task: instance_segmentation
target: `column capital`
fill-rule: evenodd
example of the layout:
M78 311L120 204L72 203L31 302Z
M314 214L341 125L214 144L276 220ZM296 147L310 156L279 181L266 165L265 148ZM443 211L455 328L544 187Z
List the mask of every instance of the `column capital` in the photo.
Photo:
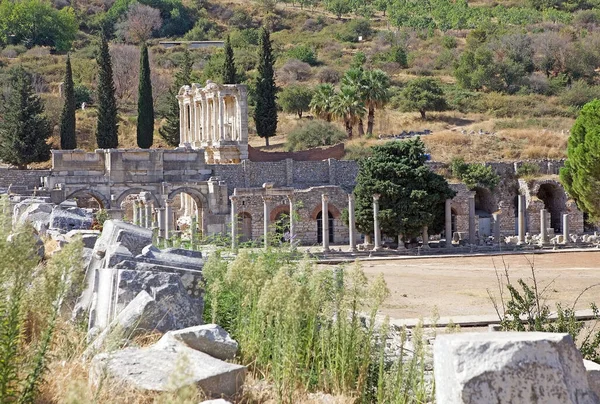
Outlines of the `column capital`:
M329 199L329 198L328 194L323 193L322 196L322 201L328 201Z
M270 195L263 195L262 198L264 202L268 202L272 200L274 198Z
M348 194L348 199L350 200L354 200L355 198L354 194L353 193L349 193L351 194Z
M289 202L294 202L295 200L295 194L292 192L286 195L287 199L288 197Z
M379 200L381 196L381 194L377 193L372 195L374 201L379 201Z
M237 203L239 201L240 197L236 195L233 195L229 196L230 201L233 203Z

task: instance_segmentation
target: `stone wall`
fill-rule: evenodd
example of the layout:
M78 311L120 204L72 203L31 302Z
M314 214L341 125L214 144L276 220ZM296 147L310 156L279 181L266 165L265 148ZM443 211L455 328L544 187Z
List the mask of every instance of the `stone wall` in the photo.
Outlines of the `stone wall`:
M250 161L257 162L267 162L280 161L290 159L297 161L320 161L330 159L340 159L344 157L345 149L343 142L339 144L325 148L315 148L294 152L267 152L248 146L248 157Z
M35 187L39 187L42 185L41 178L49 175L51 171L49 170L23 170L4 168L0 168L0 187L4 188L8 188L9 186L16 187L19 189L32 189Z

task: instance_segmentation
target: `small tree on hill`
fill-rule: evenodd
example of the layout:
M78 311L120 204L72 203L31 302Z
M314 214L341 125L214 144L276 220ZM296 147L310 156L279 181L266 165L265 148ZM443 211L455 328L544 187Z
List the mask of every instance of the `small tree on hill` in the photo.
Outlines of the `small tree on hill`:
M583 107L573 127L568 141L567 158L564 166L560 171L560 179L568 194L574 199L581 210L589 214L591 220L596 222L600 220L600 181L600 100L594 100Z
M138 106L137 129L137 141L138 147L145 149L150 148L153 143L154 119L153 99L152 94L151 73L149 63L147 44L143 43L141 48L140 63L139 85L138 90Z
M174 84L169 91L168 107L168 111L165 117L166 122L163 125L159 130L159 134L170 146L175 147L179 146L180 140L180 113L179 102L176 97L179 91L182 86L191 84L193 63L189 52L186 48L180 69L176 74Z
M281 92L278 98L279 103L284 112L297 114L300 119L302 117L303 112L309 110L313 94L313 90L305 86L292 85L284 88Z
M223 84L236 84L236 69L235 65L234 54L230 41L230 38L228 34L225 43L224 51L225 57L223 69Z
M426 119L426 111L442 111L447 109L447 105L443 91L436 80L429 78L418 78L408 83L402 93L405 100L404 109L408 111L419 111L422 119Z
M2 117L0 121L0 159L6 163L15 165L21 169L25 169L29 163L47 161L50 157L50 147L47 143L47 139L51 136L52 130L49 122L44 113L43 102L33 89L30 75L20 66L11 71L10 81L11 85L10 92L4 103L2 110Z
M98 147L102 149L114 148L118 148L118 129L117 116L118 112L115 94L115 87L113 79L112 65L106 36L102 34L100 50L97 58L97 62L99 67L98 74L97 99L98 104L97 111L98 118L97 121L96 138Z
M274 59L269 31L264 26L261 30L259 45L259 54L258 75L256 81L256 87L255 94L256 104L254 112L254 119L258 136L265 138L266 146L269 146L269 138L275 136L277 128L277 114L276 95L277 89L275 84L273 67Z
M74 85L72 75L70 56L67 55L65 74L63 89L64 103L60 121L60 137L61 149L66 150L71 150L76 149L77 145L76 140L76 109Z
M443 228L445 200L454 196L455 192L451 190L446 180L426 167L425 144L418 138L411 140L389 142L372 148L372 154L369 158L358 161L360 168L354 192L356 199L356 226L359 231L366 234L373 234L373 194L380 194L379 204L380 208L379 217L382 233L392 237L402 234L408 239L420 235L424 226L428 226L433 233Z

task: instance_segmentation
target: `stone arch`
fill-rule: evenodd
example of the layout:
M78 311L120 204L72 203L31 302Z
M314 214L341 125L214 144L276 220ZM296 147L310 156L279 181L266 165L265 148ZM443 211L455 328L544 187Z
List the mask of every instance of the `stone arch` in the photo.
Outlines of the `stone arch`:
M140 194L142 192L146 192L151 196L156 208L159 208L164 206L161 202L152 191L149 191L142 188L130 188L120 194L116 201L116 206L120 207L123 202L125 202L126 198L130 195L136 194Z
M339 209L334 205L330 202L328 204L328 208L329 214L331 214L332 215L334 219L339 219L341 215L341 213ZM317 220L317 216L321 213L322 208L322 204L319 204L313 209L311 213L311 217L313 220Z
M476 213L481 217L483 216L488 217L493 213L498 210L497 204L495 198L490 190L486 188L481 187L477 187L474 189L475 193L474 200L475 198L475 209Z
M545 209L549 211L551 226L557 231L562 231L562 215L566 208L566 204L568 199L564 189L561 184L553 180L547 180L535 184L532 190L531 194L537 196L537 198L543 201Z
M97 201L101 209L106 209L110 208L110 202L105 196L98 192L94 190L83 188L85 189L80 189L75 191L71 193L65 198L66 200L74 198L80 196L84 196L91 197Z
M197 189L190 187L185 186L181 187L175 189L168 194L168 199L171 200L178 195L183 193L189 195L195 201L198 208L201 209L208 209L209 205L207 197L203 193Z
M287 214L289 216L290 213L289 204L283 204L275 207L276 208L271 209L269 217L269 222L272 223L283 213Z

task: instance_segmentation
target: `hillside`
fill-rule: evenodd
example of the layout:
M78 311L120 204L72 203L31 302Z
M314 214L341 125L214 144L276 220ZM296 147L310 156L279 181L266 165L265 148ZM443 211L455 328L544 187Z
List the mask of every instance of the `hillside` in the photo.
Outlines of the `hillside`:
M424 137L434 160L447 161L458 155L470 161L565 157L567 135L582 104L600 95L597 69L600 64L600 11L593 2L485 2L432 0L422 3L399 0L337 0L281 2L218 1L142 0L142 8L129 0L76 2L33 0L19 0L34 10L37 6L56 19L55 25L36 27L32 33L26 24L9 24L17 18L28 21L27 9L11 9L9 0L2 0L0 11L0 85L6 90L9 68L20 64L33 74L35 88L45 101L47 114L56 126L62 106L59 91L66 55L70 48L78 100L88 102L88 108L77 112L78 146L93 151L95 123L94 96L97 66L94 60L100 27L110 27L113 37L111 49L120 114L120 147L134 147L139 54L135 34L145 22L151 21L150 57L158 128L166 108L167 94L183 58L183 47L162 48L160 39L222 40L229 34L234 50L239 79L253 90L257 55L258 28L263 25L271 29L276 55L277 83L282 94L295 87L313 88L322 82L338 87L344 74L351 66L382 70L390 77L390 99L384 109L376 108L373 136L347 139L348 158L364 155L364 148L402 132L430 130L432 134ZM439 82L445 101L444 112L428 112L425 120L409 105L404 89L413 79L431 77ZM201 83L208 79L219 82L224 55L220 48L192 49L194 77ZM296 113L280 113L277 138L271 139L270 150L284 150L287 134L314 119L307 110L300 119ZM253 122L250 118L251 145L262 146L265 140L254 137ZM155 130L154 147L168 147ZM58 144L56 127L52 145ZM343 122L334 122L342 130Z

